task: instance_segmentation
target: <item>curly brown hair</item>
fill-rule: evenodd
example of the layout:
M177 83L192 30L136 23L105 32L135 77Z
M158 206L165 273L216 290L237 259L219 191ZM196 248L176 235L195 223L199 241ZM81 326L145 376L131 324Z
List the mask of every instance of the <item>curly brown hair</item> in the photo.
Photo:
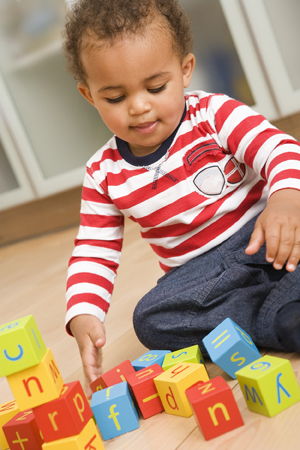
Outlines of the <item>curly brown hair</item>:
M164 27L168 29L172 36L174 50L181 60L192 51L192 37L190 24L190 20L178 2L178 0L76 0L72 5L66 15L66 21L63 33L63 49L67 62L67 67L77 81L86 82L86 74L81 59L81 54L83 47L83 43L88 36L93 36L93 40L109 42L111 45L117 38L127 35L142 34L145 26L153 21L154 19L159 18Z

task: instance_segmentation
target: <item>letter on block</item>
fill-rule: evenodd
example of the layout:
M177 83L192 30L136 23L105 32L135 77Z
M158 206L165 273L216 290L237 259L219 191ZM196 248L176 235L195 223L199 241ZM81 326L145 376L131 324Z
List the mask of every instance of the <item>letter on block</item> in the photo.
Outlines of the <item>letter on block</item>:
M248 407L252 411L271 417L286 409L300 400L300 389L296 378L289 360L272 356L266 355L253 363L235 373L236 375Z
M204 338L203 342L210 356L211 360L233 378L236 378L235 372L256 360L260 358L261 356L257 348L253 342L250 336L235 323L231 319L227 318Z
M133 367L129 360L125 360L125 361L106 372L91 383L90 386L93 393L94 393L100 390L105 389L110 386L126 381L126 376L130 374L135 372Z
M167 354L172 353L168 350L151 350L143 355L139 358L135 360L131 363L133 367L136 371L138 371L155 364L159 364L161 367Z
M128 384L126 381L96 392L92 396L91 407L95 418L104 440L110 439L136 429L139 427L139 417L129 390Z
M204 382L209 380L207 372L203 364L191 363L182 362L177 364L154 379L155 384L163 405L166 412L170 414L186 417L190 417L193 413L185 393L187 389L198 382L202 381Z
M163 370L159 364L154 364L127 376L127 381L133 393L141 413L144 419L146 419L164 410L160 397L155 386L154 379L156 377L161 373L163 373Z
M240 426L244 425L244 423L232 392L229 386L221 376L218 376L205 383L194 385L185 392L189 400L195 416L195 419L206 440L211 439L234 429Z
M43 444L43 450L101 450L105 450L97 429L93 419L91 419L80 434L70 437L58 440Z
M4 377L23 370L38 364L46 353L46 348L33 316L29 315L16 321L0 326L0 376Z
M8 376L7 380L13 393L21 412L35 407L55 399L59 397L61 393L64 384L63 379L58 369L52 353L50 349L48 349L44 357L38 365L29 368L17 373Z
M69 437L80 433L92 417L93 413L87 400L79 380L65 385L59 398L34 408L34 414L43 436L45 442L48 442Z
M10 448L10 450L17 450L21 449L28 450L42 450L43 439L34 415L32 409L20 412L15 416L6 424L4 425L3 430Z
M0 405L0 449L5 450L9 448L6 438L3 431L3 426L19 412L19 408L15 400L13 400Z
M173 352L166 355L162 367L164 371L169 369L178 363L181 362L204 364L204 360L202 354L198 345L195 345L179 350Z

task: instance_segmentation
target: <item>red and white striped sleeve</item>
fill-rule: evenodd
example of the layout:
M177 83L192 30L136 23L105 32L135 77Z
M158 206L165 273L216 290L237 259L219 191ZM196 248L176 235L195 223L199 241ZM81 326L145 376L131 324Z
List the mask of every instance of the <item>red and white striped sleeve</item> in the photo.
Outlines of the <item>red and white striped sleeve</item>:
M286 134L271 124L267 119L244 104L223 95L215 95L207 99L205 103L207 108L208 120L211 125L215 130L222 145L225 149L229 149L232 154L240 161L245 163L264 179L268 181L269 197L277 190L289 188L300 190L300 145L293 137Z
M82 193L81 212L81 221L72 256L69 262L66 297L67 303L66 324L69 334L68 324L73 317L83 314L90 314L99 318L103 323L108 310L120 257L123 239L124 217L111 201L99 182L95 180L92 169L88 168L85 176Z

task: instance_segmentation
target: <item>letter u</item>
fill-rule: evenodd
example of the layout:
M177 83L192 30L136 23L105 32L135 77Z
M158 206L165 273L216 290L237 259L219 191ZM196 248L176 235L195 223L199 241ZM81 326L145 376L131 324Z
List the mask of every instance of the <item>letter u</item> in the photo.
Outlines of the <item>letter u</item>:
M16 361L22 358L22 357L24 353L23 349L21 345L18 345L19 353L16 357L9 356L6 349L4 350L4 354L7 359L11 361Z

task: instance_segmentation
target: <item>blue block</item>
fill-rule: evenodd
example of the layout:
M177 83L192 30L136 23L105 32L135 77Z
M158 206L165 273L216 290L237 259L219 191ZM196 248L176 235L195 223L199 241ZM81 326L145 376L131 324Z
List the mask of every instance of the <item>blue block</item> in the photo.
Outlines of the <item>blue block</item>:
M128 383L125 381L120 383L96 392L92 395L91 406L94 416L101 433L104 440L112 439L125 433L137 429L139 426L139 416L135 406L128 387Z
M203 339L203 343L207 350L212 361L220 367L233 378L236 378L235 372L247 365L260 358L261 356L257 348L248 334L234 322L231 319L227 318Z
M151 350L140 357L131 363L135 370L138 371L148 367L156 363L162 366L166 354L171 353L171 351L167 350Z

